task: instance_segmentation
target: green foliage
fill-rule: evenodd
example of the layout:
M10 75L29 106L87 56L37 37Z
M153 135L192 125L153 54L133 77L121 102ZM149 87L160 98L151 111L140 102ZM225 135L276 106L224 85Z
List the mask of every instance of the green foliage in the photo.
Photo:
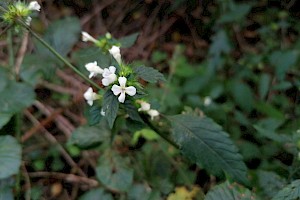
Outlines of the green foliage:
M81 200L92 200L90 199L97 200L113 200L113 199L112 195L106 192L102 189L93 189L95 190L91 190L87 192L78 199Z
M272 200L295 200L300 198L300 180L295 180L290 184L285 187L276 194L275 197L272 198Z
M119 108L119 104L118 100L111 90L107 90L103 97L103 100L102 107L105 114L105 117L108 123L110 128L112 128L114 124L115 119L116 119Z
M159 72L159 71L155 69L150 67L140 66L134 68L134 71L138 77L146 81L151 83L155 83L159 81L165 81L164 75Z
M206 195L205 200L238 200L236 199L243 200L248 200L257 199L254 194L250 191L248 189L236 184L231 184L228 182L226 182L216 186Z
M139 33L133 33L133 34L123 37L119 39L118 40L118 41L121 45L122 48L128 48L132 46L135 42L136 41L138 36L139 36Z
M0 169L0 179L2 179L10 177L10 176L18 173L20 165L21 165L21 147L17 141L11 136L7 135L5 136L0 136L0 164L1 162Z
M233 179L247 185L247 169L242 159L242 157L233 143L229 138L228 134L222 130L222 128L210 119L189 115L178 115L169 117L169 119L172 124L172 130L173 136L177 144L179 144L183 155L187 157L192 161L203 167L210 172L217 175L222 175L223 172L227 174Z

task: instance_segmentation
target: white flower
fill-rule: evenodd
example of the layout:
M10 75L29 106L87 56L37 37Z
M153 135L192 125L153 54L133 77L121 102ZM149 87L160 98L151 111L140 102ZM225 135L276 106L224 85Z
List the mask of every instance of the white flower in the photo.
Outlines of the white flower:
M204 106L208 106L212 103L212 99L208 96L207 95L204 99Z
M100 112L101 115L104 116L105 116L105 110L104 112L103 107Z
M147 112L150 116L152 121L154 118L155 117L159 116L159 112L157 110L151 109Z
M37 1L33 1L29 3L28 8L29 10L33 10L40 11L41 7Z
M91 77L98 75L96 74L101 74L103 73L103 69L98 66L96 61L89 63L85 65L85 67L90 73L89 78L93 78Z
M139 111L149 111L151 106L150 104L144 101L140 101L138 102L142 105L141 106L138 110Z
M121 60L120 47L116 46L112 46L112 47L109 51L109 52L114 58L118 63L119 64L121 64Z
M114 94L115 96L116 94L116 96L120 94L120 96L118 98L119 102L124 103L126 94L131 95L129 96L134 96L136 93L136 88L132 86L126 87L127 78L125 77L120 77L119 76L118 81L120 85L121 86L115 85L113 85L111 89Z
M115 73L116 72L116 68L113 66L108 67L110 68L104 68L104 70L102 76L103 76L102 83L105 86L107 86L116 81L117 77Z
M30 26L30 24L32 20L33 19L29 16L28 16L25 21L26 25Z
M85 95L83 95L88 104L91 106L93 105L93 101L99 99L99 96L94 92L93 91L93 90L90 86L88 89L84 94Z
M82 41L87 42L89 41L94 43L98 42L96 39L86 32L83 31L81 32L82 36Z

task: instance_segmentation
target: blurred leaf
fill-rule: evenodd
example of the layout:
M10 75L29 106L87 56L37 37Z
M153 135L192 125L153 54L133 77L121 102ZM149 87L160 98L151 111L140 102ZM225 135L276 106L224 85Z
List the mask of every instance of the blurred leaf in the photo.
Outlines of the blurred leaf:
M0 93L1 98L0 99L0 105L1 105L0 109L0 113L4 114L9 114L16 113L31 105L35 99L35 94L33 88L26 84L22 83L17 83L13 81L11 81Z
M116 119L119 108L119 103L117 98L113 93L111 90L107 90L103 97L102 107L104 112L105 112L105 117L108 123L110 128L112 128L114 124L115 119Z
M80 147L81 148L87 148L95 145L105 141L109 140L110 135L110 131L104 128L105 127L91 126L83 126L74 130L68 142L70 143L68 144L74 144Z
M14 114L8 113L10 114L4 114L0 113L0 129L6 124L8 123L13 115Z
M226 183L223 183L214 187L214 188L209 191L205 198L205 200L254 200L252 199L258 200L252 192L251 194L251 191L246 188L245 188L234 183L235 184L229 184L228 182L224 182Z
M259 182L259 186L262 190L262 192L263 196L268 198L269 199L270 199L277 194L276 193L286 185L286 181L278 175L276 173L267 171L260 171L262 170L258 171L257 175Z
M273 141L275 141L279 143L283 143L292 142L291 140L292 140L290 136L288 135L283 134L279 134L271 130L268 130L261 127L257 125L254 125L254 127L258 132L260 135L261 136L265 137Z
M14 184L13 178L8 178L4 179L0 179L0 200L14 200L13 192L13 188Z
M139 37L139 33L133 33L133 34L123 37L117 40L121 43L121 48L128 48L132 46L134 46L132 45L136 42L138 35Z
M254 104L254 100L253 93L249 86L246 84L239 81L231 81L229 85L231 93L235 101L241 108L242 109L248 112L250 112L253 108Z
M5 88L9 81L9 76L8 78L9 72L7 70L0 66L0 92Z
M159 71L155 69L150 67L140 66L139 67L135 67L134 70L135 74L140 78L150 83L155 83L159 81L166 81L163 74L159 72Z
M293 66L295 65L298 59L298 55L299 55L298 51L291 50L289 51L276 51L271 54L269 58L272 65L275 66L275 70L277 77L281 80L285 77L285 73Z
M102 68L105 68L110 66L111 64L111 56L102 52L100 48L94 47L89 47L87 48L81 49L72 53L72 60L79 66L77 66L80 71L85 74L87 75L90 73L86 70L85 65L85 64L96 61L98 65Z
M153 63L158 63L163 61L167 59L168 55L164 52L160 51L154 51L151 56L151 59Z
M212 36L212 43L209 49L209 55L211 55L214 57L220 57L222 53L226 54L230 52L232 48L231 47L229 40L229 39L225 30L221 29Z
M295 180L290 184L288 185L278 192L274 198L271 199L273 200L296 200L300 199L300 180Z
M242 157L238 152L238 150L230 139L228 134L222 130L220 126L208 118L202 118L190 115L177 115L175 116L168 117L172 125L172 130L173 136L176 142L180 147L182 154L194 162L203 167L210 172L217 175L220 175L224 172L235 180L245 184L248 184L247 175L247 169Z
M132 139L132 143L133 145L137 144L139 138L142 137L149 141L155 140L159 138L159 137L156 132L150 129L145 128L145 129L140 130L135 132Z
M107 151L106 154L101 156L98 162L99 162L96 169L96 175L102 184L109 188L120 192L124 192L129 190L133 182L133 173L134 173L133 169L129 166L127 161L123 158L113 152Z
M262 74L260 77L259 82L259 86L258 84L259 90L259 95L261 99L265 99L267 94L268 94L268 92L270 88L271 80L271 76L268 74Z
M172 59L174 60L171 62L173 62L175 70L175 74L180 77L186 78L195 76L197 74L195 66L190 65L188 62L186 57L184 56L180 56Z
M65 56L70 52L72 48L78 40L79 38L81 29L80 22L77 18L73 17L66 17L68 18L58 20L50 24L43 37L47 43L51 45L60 55ZM47 56L53 57L52 53L47 49L39 43L36 43L37 51L38 53L44 57L49 57Z
M0 169L0 179L7 178L12 175L18 173L20 165L21 165L21 147L20 145L14 137L7 135L5 136L0 136L0 164L1 162Z
M256 110L268 116L268 117L273 118L280 120L284 120L285 118L284 114L279 110L274 107L273 106L273 105L266 102L262 102L262 101L260 102L256 102L255 105Z
M220 23L226 23L241 22L246 16L250 11L251 9L251 5L247 4L240 4L234 3L230 11L226 12L222 15L218 21Z
M80 197L79 200L113 200L113 199L112 195L106 192L101 188L97 189L94 189L90 190Z
M130 189L128 192L128 200L142 200L140 199L146 200L150 200L151 192L152 188L151 188L145 184L134 184Z
M244 142L240 142L238 146L240 150L242 155L243 155L244 160L248 161L249 160L256 158L260 158L261 154L259 147L254 143L246 141L242 141Z

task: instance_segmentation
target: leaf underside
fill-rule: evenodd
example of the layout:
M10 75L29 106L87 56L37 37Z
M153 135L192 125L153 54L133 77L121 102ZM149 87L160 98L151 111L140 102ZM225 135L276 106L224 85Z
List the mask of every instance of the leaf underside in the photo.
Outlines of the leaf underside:
M294 181L293 182L285 187L277 193L277 195L271 200L296 200L300 199L300 179Z
M150 83L155 83L159 81L166 81L163 74L161 73L157 70L151 67L140 66L135 68L134 67L134 71L137 76L146 81Z
M103 110L105 113L105 117L107 120L110 128L112 128L115 120L116 119L119 108L119 104L118 100L111 90L109 90L104 94L103 98L103 102L102 106Z

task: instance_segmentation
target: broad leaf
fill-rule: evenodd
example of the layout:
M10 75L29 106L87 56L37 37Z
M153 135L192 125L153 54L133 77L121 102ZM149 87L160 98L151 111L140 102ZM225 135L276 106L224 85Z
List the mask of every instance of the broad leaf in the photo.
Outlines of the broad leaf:
M245 17L250 11L251 10L251 6L248 4L233 4L232 9L230 11L226 12L224 12L224 15L222 15L218 22L221 23L227 23L238 22L242 21Z
M102 107L105 114L105 117L107 120L110 128L112 128L114 124L115 119L116 119L119 108L119 103L117 98L113 93L111 90L107 90L103 97L103 100Z
M104 189L100 188L98 189L94 189L87 192L78 199L81 200L113 200L113 199L112 195L104 191Z
M150 67L140 66L134 68L134 71L138 77L150 83L155 83L159 81L166 81L163 74L159 72L159 71L155 69Z
M250 87L246 84L242 82L238 81L233 81L229 83L230 90L231 92L235 102L236 102L240 108L248 112L249 112L253 109L254 103L254 98L253 93Z
M43 37L60 55L65 56L69 53L74 44L77 42L80 34L81 29L79 20L77 18L73 17L69 17L64 19L58 20L50 24ZM49 57L48 56L52 57L53 56L51 52L39 43L36 43L37 48L37 52L45 57Z
M137 109L131 102L131 101L126 100L124 104L126 112L132 120L137 121L143 123L144 123L144 122L140 116L140 115Z
M116 153L111 151L107 151L105 154L100 157L98 167L97 165L96 172L97 178L99 179L102 184L111 189L122 192L128 191L131 186L133 182L133 169L129 167L128 162L127 160L121 157L117 154Z
M169 117L169 119L172 125L172 131L175 141L180 147L182 154L194 162L203 167L210 172L216 175L221 175L223 172L229 175L233 179L242 183L247 183L247 169L242 157L238 152L238 150L230 139L228 134L222 130L220 126L208 118L202 118L190 115L178 115Z
M124 48L128 48L132 46L136 41L139 34L140 33L136 33L129 35L121 38L117 40L121 43L121 47Z
M10 114L4 114L0 113L0 129L6 124L7 124L13 115L13 114L8 113Z
M230 184L227 182L224 183L216 186L213 189L209 191L205 198L205 200L250 200L257 199L251 192L251 191L243 187L236 184Z
M274 172L262 171L258 171L257 175L259 183L259 187L260 187L262 191L262 195L267 198L270 199L276 195L276 193L286 185L286 181Z
M100 127L96 126L86 127L83 126L76 129L72 134L69 140L70 145L71 144L74 144L82 148L87 148L98 144L104 141L110 140L109 139L110 135L110 131L106 129L102 126Z
M13 193L13 189L15 182L14 184L14 180L11 176L10 178L2 179L0 181L0 200L13 200L14 198Z
M17 173L21 164L21 147L17 140L11 136L7 135L8 136L0 136L0 179L6 178Z
M34 89L30 86L26 84L22 83L18 83L11 81L7 86L7 87L0 92L0 103L1 107L0 108L0 112L1 114L5 113L10 114L18 112L32 104L35 98L35 96Z
M271 200L296 200L300 199L300 179L293 181L292 183L288 185L278 192L274 198Z
M102 108L98 105L94 104L93 106L88 106L85 112L85 115L87 119L88 123L90 126L98 124L103 117L101 113L102 112Z

